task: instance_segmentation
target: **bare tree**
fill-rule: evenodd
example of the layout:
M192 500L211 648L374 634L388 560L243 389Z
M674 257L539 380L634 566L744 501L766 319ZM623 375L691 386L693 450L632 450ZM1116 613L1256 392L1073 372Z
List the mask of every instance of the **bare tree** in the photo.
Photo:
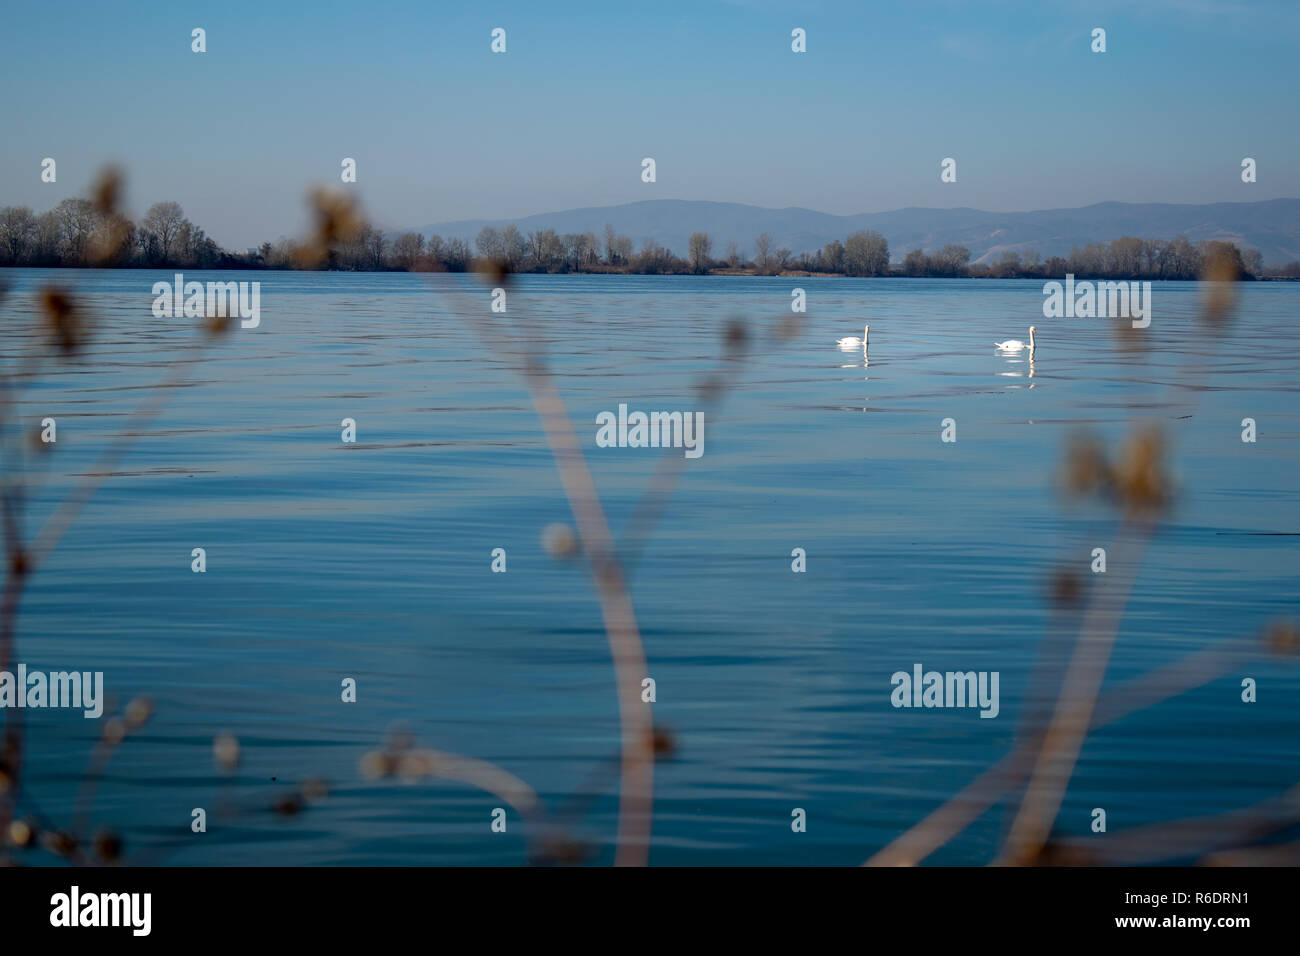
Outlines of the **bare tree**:
M83 258L86 246L97 225L97 217L93 205L88 199L70 198L60 202L54 211L59 222L62 247L68 259L74 262L80 262Z
M36 228L32 252L34 260L40 263L55 263L59 257L61 230L58 217L54 210L49 210L38 217L36 221Z
M1242 259L1245 267L1245 271L1252 275L1257 276L1261 275L1264 270L1264 266L1262 254L1259 250L1252 248L1245 250L1242 254Z
M701 232L695 232L690 236L688 246L688 258L692 271L698 274L707 271L710 261L710 255L712 244L711 240L707 233Z
M22 261L28 254L30 242L36 231L36 220L31 209L24 206L9 206L0 211L0 257L12 264Z
M529 234L528 241L528 250L538 267L548 272L562 265L564 258L564 243L553 229L547 228Z
M600 259L600 238L593 232L588 232L584 234L585 244L585 254L583 263L583 267L588 269L598 264Z
M510 224L502 232L502 253L508 265L513 269L520 269L526 257L528 249L528 242L516 225Z
M386 255L389 244L381 229L370 228L366 237L367 264L370 269L376 271L384 270L386 263Z
M829 272L840 273L845 271L845 246L840 240L836 239L824 246L821 257L824 269Z
M611 265L615 265L615 250L617 238L615 231L611 224L607 223L604 230L605 258L606 264Z
M447 260L447 251L442 237L437 234L431 234L425 243L420 268L426 271L439 271L444 267Z
M424 251L424 238L420 233L409 232L399 235L392 243L392 263L396 268L410 271L416 268L420 258Z
M194 227L189 221L183 219L180 223L174 242L173 258L179 260L182 265L194 265L194 256L195 242Z
M503 247L499 232L491 226L484 226L480 231L475 241L479 256L486 259L503 259Z
M758 272L764 274L769 271L771 263L771 252L772 238L768 233L764 232L755 239L755 265Z
M880 233L873 231L858 231L847 237L844 244L845 262L847 274L855 276L866 276L887 275L889 270L889 258L887 241Z
M141 223L142 227L155 235L158 240L159 250L163 258L170 259L176 251L174 247L184 219L182 207L178 203L171 201L163 201L151 206Z
M966 246L955 244L947 244L936 253L932 260L932 268L941 275L951 277L960 277L967 274L968 266L971 256L970 250Z
M471 258L468 243L460 238L453 237L447 240L443 249L443 261L447 269L451 271L464 271L468 268Z
M630 237L624 235L620 235L616 237L614 244L614 257L616 262L621 265L626 265L631 261L633 250L633 244Z
M1003 250L998 259L990 268L990 275L995 278L1013 278L1018 275L1022 267L1021 255L1015 250Z
M1143 241L1136 237L1123 237L1111 242L1112 268L1123 275L1138 275L1142 269L1143 249Z
M588 234L571 233L562 235L563 257L566 271L572 272L580 270L586 261L588 254Z

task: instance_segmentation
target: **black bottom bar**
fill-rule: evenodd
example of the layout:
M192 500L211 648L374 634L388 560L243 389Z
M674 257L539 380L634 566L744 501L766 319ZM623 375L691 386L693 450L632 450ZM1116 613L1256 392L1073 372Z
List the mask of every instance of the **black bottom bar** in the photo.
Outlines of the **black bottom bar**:
M576 941L599 929L602 940L623 921L629 941L685 925L741 937L791 933L807 940L835 931L851 931L858 940L909 939L924 946L948 939L972 942L1072 940L1102 936L1151 940L1201 938L1228 945L1260 930L1277 934L1294 925L1292 869L859 869L855 870L727 869L630 871L466 869L13 869L0 870L0 911L6 943L30 936L100 940L224 943L368 943L409 933L450 942L447 933L465 933L485 945L516 934L535 943ZM117 926L70 925L117 921Z

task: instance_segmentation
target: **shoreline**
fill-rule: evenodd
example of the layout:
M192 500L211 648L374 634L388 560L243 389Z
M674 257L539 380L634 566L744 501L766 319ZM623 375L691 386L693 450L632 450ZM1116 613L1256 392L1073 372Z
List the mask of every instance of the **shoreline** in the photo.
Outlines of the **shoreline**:
M910 275L899 271L867 276L854 276L841 273L788 270L776 272L760 272L754 269L725 269L700 272L648 272L614 269L578 270L559 271L525 270L510 273L511 276L606 276L700 278L808 278L831 279L914 279L968 281L1063 281L1068 273L1031 275L999 276L980 273L955 276ZM230 263L206 266L182 265L128 265L106 266L80 265L0 265L0 272L23 269L51 272L71 271L124 272L219 272L318 273L368 275L395 274L473 274L486 272L487 268L425 270L388 268L384 269L303 269L242 263ZM1165 278L1136 274L1123 275L1073 272L1068 274L1079 280L1100 281L1194 282L1209 281L1202 277L1180 278ZM1300 276L1258 275L1243 272L1235 282L1300 282Z

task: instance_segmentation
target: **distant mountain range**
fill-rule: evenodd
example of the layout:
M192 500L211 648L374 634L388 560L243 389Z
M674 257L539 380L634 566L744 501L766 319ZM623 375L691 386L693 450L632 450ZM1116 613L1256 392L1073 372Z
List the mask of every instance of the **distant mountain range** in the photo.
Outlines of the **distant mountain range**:
M773 237L772 249L787 248L795 253L817 249L858 230L875 230L887 237L892 260L899 261L913 248L930 252L950 243L967 246L975 262L994 260L1003 250L1036 250L1044 257L1069 254L1071 247L1128 236L1164 240L1181 234L1193 241L1223 239L1260 251L1267 264L1300 260L1300 199L1279 199L1256 202L1195 204L1105 202L1079 208L1018 212L990 212L967 208L942 209L911 207L894 211L840 216L797 207L774 209L736 203L663 199L545 213L512 220L467 220L430 224L412 231L473 240L485 225L500 228L513 223L525 233L548 227L559 233L592 232L603 238L606 223L632 239L638 249L647 237L684 257L691 232L702 231L712 236L714 256L724 256L729 239L737 242L742 253L753 255L755 237L765 232Z

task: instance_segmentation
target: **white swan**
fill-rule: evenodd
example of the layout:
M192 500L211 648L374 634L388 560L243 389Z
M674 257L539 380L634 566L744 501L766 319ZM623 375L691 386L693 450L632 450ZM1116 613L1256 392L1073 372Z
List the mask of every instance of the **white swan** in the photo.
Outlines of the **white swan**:
M998 343L995 343L995 347L1004 351L1022 351L1027 347L1032 354L1035 348L1035 326L1030 326L1029 331L1030 339L1028 345L1022 341L1017 339L1013 339Z
M862 338L854 337L843 337L838 339L836 345L843 350L849 350L861 347L866 348L868 343L869 325L864 327Z

